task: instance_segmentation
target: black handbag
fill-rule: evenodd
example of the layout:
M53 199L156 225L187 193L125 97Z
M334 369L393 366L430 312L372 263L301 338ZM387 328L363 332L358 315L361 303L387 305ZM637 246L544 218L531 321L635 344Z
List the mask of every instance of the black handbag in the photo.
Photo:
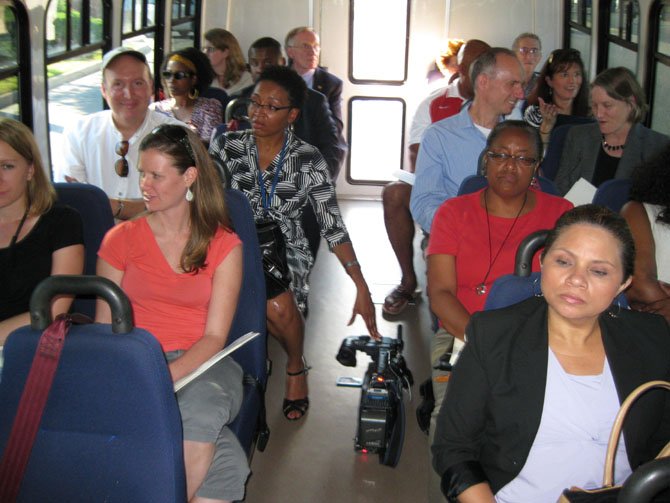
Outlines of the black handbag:
M266 285L266 298L271 299L288 290L291 282L287 261L285 240L278 223L271 219L256 222L256 226L263 264L264 273Z

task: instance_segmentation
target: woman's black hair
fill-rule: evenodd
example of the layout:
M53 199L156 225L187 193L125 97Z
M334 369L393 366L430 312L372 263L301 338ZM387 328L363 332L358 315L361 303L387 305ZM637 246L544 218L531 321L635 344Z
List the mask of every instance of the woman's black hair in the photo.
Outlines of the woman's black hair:
M592 204L578 206L565 212L557 221L555 227L549 232L541 257L544 258L564 230L575 224L585 224L599 227L607 231L619 242L623 269L622 284L633 275L635 258L635 243L630 230L624 218L620 215L605 207Z
M579 51L575 49L557 49L552 52L545 63L537 80L538 83L535 89L528 98L528 105L539 105L539 97L548 103L552 103L552 89L547 82L547 77L551 79L555 74L568 69L572 65L577 65L582 73L582 84L577 95L573 101L571 115L585 117L590 114L588 85L584 65Z
M542 140L538 132L538 128L534 127L522 120L507 120L497 124L489 135L487 139L485 151L489 150L492 145L501 134L510 129L525 132L529 140L535 151L534 155L537 160L541 160L543 148Z
M307 87L301 76L297 74L294 70L284 66L270 66L263 70L256 83L257 84L263 81L270 81L275 83L284 89L288 93L290 104L293 108L302 108L307 92Z
M661 206L662 208L657 218L658 222L670 225L670 143L661 152L648 161L642 164L635 169L632 175L632 183L630 195L630 199L642 203L646 203Z
M211 84L215 75L215 73L208 58L203 52L192 47L181 49L168 54L164 59L161 71L165 70L172 56L177 55L190 61L196 69L197 80L195 86L195 87L201 95Z

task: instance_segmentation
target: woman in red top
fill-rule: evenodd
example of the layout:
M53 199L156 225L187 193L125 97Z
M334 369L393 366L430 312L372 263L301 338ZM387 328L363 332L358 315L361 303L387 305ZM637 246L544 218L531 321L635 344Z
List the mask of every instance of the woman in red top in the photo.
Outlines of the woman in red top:
M181 126L161 125L142 140L139 159L140 185L147 213L136 219L119 224L106 235L99 252L98 274L112 280L123 288L132 303L136 325L149 331L159 340L169 362L169 369L175 381L190 373L225 346L237 304L242 277L242 252L240 240L231 230L222 187L212 162L196 134ZM183 425L188 502L241 500L244 496L244 485L249 472L245 453L226 425L235 418L242 401L242 370L230 357L224 359L177 393ZM95 321L110 323L111 315L108 306L100 301Z
M431 354L434 362L453 346L456 353L462 346L466 326L473 312L482 310L492 283L499 277L513 272L515 255L519 243L528 235L537 230L553 228L556 220L573 205L563 198L552 196L534 189L532 182L541 160L542 144L537 129L521 121L506 121L497 125L489 135L485 149L484 166L488 187L477 192L449 199L438 210L433 221L427 253L428 293L432 312L439 318L441 327L433 338ZM446 388L446 377L437 372L433 376L435 406L431 420L431 434ZM533 271L539 271L539 258L533 259Z

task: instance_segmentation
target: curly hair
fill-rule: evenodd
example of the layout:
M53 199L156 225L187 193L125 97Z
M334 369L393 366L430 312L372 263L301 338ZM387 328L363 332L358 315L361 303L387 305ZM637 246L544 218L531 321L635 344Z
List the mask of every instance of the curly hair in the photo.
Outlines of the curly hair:
M535 89L528 98L528 105L537 105L540 97L547 103L552 102L552 89L547 82L547 78L552 79L555 74L568 70L570 66L577 65L581 72L583 81L578 93L574 99L572 105L572 111L571 115L585 117L590 115L589 102L588 86L585 81L586 78L584 65L579 51L575 49L557 49L550 54L537 80L538 84Z
M211 84L215 75L214 71L209 60L205 54L193 47L189 47L172 52L165 57L160 71L164 71L171 59L175 56L188 60L195 68L195 75L197 78L194 88L195 87L201 95Z
M260 75L256 83L257 84L263 81L271 81L278 85L287 92L291 106L295 108L301 108L306 97L307 89L305 82L293 69L281 66L269 66Z
M670 162L670 144L668 144L658 155L637 167L632 174L632 184L630 194L630 199L637 202L651 204L660 206L662 209L657 218L658 222L670 225L670 170L668 166Z

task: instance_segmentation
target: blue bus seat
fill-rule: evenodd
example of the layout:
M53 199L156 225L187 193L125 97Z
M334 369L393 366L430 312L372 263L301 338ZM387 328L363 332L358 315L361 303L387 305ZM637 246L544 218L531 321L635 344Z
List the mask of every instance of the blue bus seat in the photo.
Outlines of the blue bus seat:
M20 490L18 501L50 503L89 501L128 502L135 501L184 503L186 495L181 419L172 382L160 344L150 333L133 327L129 302L126 327L120 332L113 325L95 324L72 326L67 336ZM4 452L24 387L42 331L41 326L33 324L14 331L6 341L0 391L0 452ZM85 276L56 276L45 279L35 290L46 282L61 278L93 279ZM35 321L33 303L31 299L31 318ZM121 289L117 287L120 296L127 300ZM94 282L104 281L93 277Z
M488 186L488 182L485 176L481 175L470 175L464 179L459 187L458 196L475 192ZM558 195L558 192L553 181L541 176L537 176L542 192L553 195Z
M261 335L233 353L233 357L245 371L244 399L240 412L230 427L237 437L250 458L255 444L260 451L264 449L269 433L265 419L264 395L267 381L267 347L265 281L262 266L260 251L251 207L245 195L236 189L225 189L225 197L234 230L243 242L243 260L244 270L243 281L236 311L229 335L229 343L250 331L259 332Z
M540 171L543 176L551 180L555 180L557 174L564 145L567 134L572 126L587 123L594 122L594 119L587 117L570 116L559 114L557 117L557 122L552 130L547 148L542 162L540 166Z
M97 255L101 242L107 231L115 225L108 197L104 191L97 186L80 183L55 183L54 186L60 203L70 206L78 211L82 218L85 253L84 275L96 275ZM72 310L90 317L95 318L95 298L88 296L80 296L75 299Z
M604 182L597 188L593 198L593 204L604 206L615 212L620 212L621 208L628 202L632 181L629 179L612 179Z

